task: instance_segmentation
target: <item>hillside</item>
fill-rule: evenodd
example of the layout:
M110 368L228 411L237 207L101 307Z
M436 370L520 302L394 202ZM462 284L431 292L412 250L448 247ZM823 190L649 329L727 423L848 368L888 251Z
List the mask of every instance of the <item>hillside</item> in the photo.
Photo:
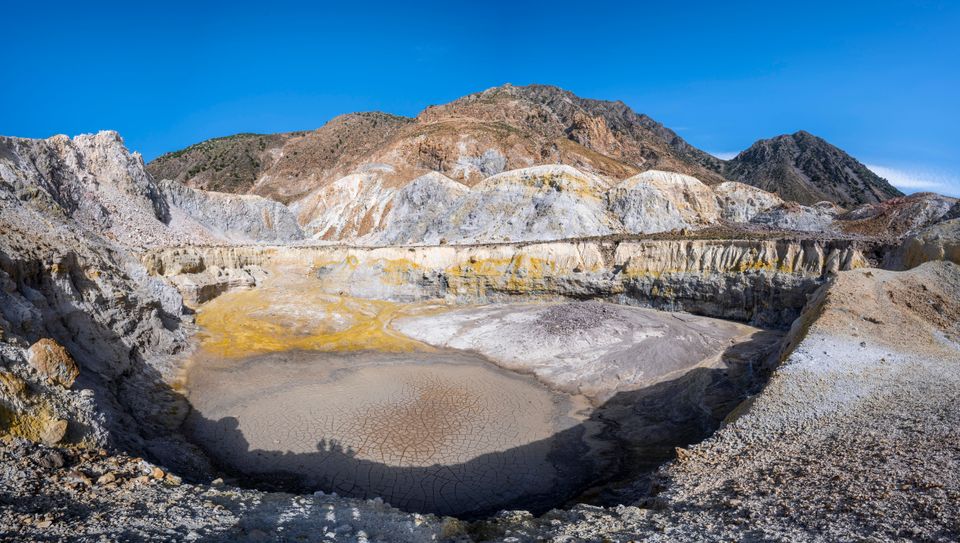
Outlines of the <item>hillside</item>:
M793 134L758 141L724 165L722 171L730 179L747 183L777 194L783 198L805 204L812 204L822 201L829 201L845 207L868 203L876 203L903 194L851 156L820 138L804 131L800 131Z
M352 240L382 231L395 204L412 211L408 202L394 202L398 193L431 172L467 189L505 172L540 166L569 166L610 186L651 170L688 175L711 187L732 180L758 187L789 201L810 204L826 200L847 208L895 197L901 193L841 150L805 132L760 141L731 161L724 161L694 147L660 123L620 102L585 99L559 88L540 84L520 87L507 84L424 109L415 119L380 113L355 113L338 116L317 130L269 135L243 134L210 140L157 158L146 167L156 180L170 179L198 189L263 196L288 205L308 234L330 240ZM420 194L416 198L448 200L450 183L440 183L437 194ZM654 211L664 211L635 193L636 204ZM434 185L419 183L416 193ZM404 239L407 232L394 233Z
M619 181L650 168L690 174L709 184L722 183L719 160L689 145L671 131L647 116L635 113L623 103L583 99L556 87L535 85L527 87L506 85L464 97L445 105L429 107L412 119L380 113L356 113L339 116L315 131L265 135L244 134L210 140L159 157L148 165L148 171L158 179L174 179L194 188L240 193L253 193L290 203L318 192L340 179L375 165L383 184L397 188L432 170L470 186L493 174L534 165L563 164ZM304 224L317 217L308 209L302 217Z

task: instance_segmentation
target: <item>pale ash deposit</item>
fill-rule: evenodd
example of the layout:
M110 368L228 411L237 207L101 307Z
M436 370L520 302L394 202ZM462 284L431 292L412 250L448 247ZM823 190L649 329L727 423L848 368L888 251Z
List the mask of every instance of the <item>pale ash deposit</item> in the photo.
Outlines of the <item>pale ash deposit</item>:
M597 302L584 302L543 305L519 305L511 304L454 310L435 315L398 318L393 327L409 336L433 345L480 353L504 368L534 375L551 387L571 393L583 394L601 403L620 391L633 390L681 375L694 367L715 367L722 364L719 354L732 345L748 340L761 330L726 321Z

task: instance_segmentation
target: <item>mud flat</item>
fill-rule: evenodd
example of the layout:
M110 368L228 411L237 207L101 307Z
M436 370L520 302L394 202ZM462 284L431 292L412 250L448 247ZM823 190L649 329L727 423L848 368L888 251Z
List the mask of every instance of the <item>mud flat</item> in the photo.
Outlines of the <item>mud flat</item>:
M597 469L588 445L591 423L584 423L587 401L548 390L533 379L500 370L478 356L455 352L390 354L372 351L333 353L290 351L231 361L226 364L197 364L190 378L190 398L196 410L185 426L188 433L224 466L261 482L289 482L288 488L331 491L354 497L379 498L407 510L463 515L487 513L512 506L544 509L572 496Z
M183 431L223 469L250 485L311 492L319 490L354 497L379 498L406 510L474 517L514 506L544 511L576 495L602 468L601 423L590 420L591 408L587 398L550 389L532 377L504 370L477 354L435 348L397 332L389 324L396 315L438 314L443 308L419 304L402 304L326 294L314 278L291 269L275 270L261 288L229 293L199 307L199 347L187 366L184 380L193 411Z
M506 509L541 511L572 501L609 494L618 477L653 468L672 454L673 446L703 438L744 395L781 335L733 322L598 302L533 303L456 306L435 302L399 303L327 294L321 281L298 268L274 268L260 288L228 293L198 307L199 344L184 374L185 389L193 408L183 432L222 469L249 486L311 492L319 490L359 498L380 498L403 510L475 517Z

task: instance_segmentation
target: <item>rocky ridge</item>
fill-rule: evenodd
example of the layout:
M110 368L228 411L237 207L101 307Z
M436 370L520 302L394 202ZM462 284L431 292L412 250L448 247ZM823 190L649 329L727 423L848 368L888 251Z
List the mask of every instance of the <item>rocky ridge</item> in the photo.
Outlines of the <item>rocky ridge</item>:
M128 249L195 243L281 241L300 239L303 235L289 210L281 204L264 198L193 190L174 182L159 183L147 172L139 154L129 152L117 132L104 131L94 135L56 136L43 140L0 137L0 189L11 204L18 201L34 212L34 220L53 220L83 228L89 235Z
M308 234L329 240L354 240L379 230L396 194L431 171L470 188L500 173L538 166L568 166L613 184L650 170L669 171L691 176L710 186L733 180L763 188L786 200L811 205L825 200L849 207L897 196L899 192L844 152L805 132L761 141L728 163L697 149L650 117L633 111L623 103L584 99L556 87L537 85L522 87L506 85L427 108L413 119L378 113L359 113L339 116L315 131L272 135L242 135L212 140L155 159L147 168L157 179L174 179L192 187L262 195L292 206Z
M239 195L192 189L173 181L160 181L159 185L162 195L171 206L205 228L218 238L242 242L283 242L303 239L304 235L298 224L294 215L287 207L278 202L254 195Z
M270 266L289 266L313 270L325 292L356 297L404 301L442 299L451 303L486 303L502 301L600 298L624 303L752 322L764 326L785 327L800 313L808 295L835 273L869 265L863 248L851 241L812 240L725 240L571 241L467 246L405 247L206 247L163 249L146 253L142 260L149 273L169 277L193 304L207 299L196 294L218 294L231 288L233 278L247 274L255 276Z

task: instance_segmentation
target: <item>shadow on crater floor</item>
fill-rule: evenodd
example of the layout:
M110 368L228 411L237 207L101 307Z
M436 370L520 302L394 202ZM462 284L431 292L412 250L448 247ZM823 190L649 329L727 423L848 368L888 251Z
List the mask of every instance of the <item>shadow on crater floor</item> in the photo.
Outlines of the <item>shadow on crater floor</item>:
M750 341L734 345L722 355L723 368L697 368L676 379L633 391L619 393L591 412L588 419L565 430L524 445L485 454L460 463L423 465L393 465L361 457L336 439L320 438L311 452L284 452L251 447L233 416L210 420L194 411L184 429L198 443L219 443L205 448L218 466L245 486L297 492L325 491L356 498L379 498L403 510L471 518L482 517L504 509L525 509L537 514L576 501L605 505L638 502L650 493L649 475L661 464L674 456L676 449L704 439L717 429L725 417L750 394L756 392L767 378L771 356L776 354L782 334L774 332L758 332Z

